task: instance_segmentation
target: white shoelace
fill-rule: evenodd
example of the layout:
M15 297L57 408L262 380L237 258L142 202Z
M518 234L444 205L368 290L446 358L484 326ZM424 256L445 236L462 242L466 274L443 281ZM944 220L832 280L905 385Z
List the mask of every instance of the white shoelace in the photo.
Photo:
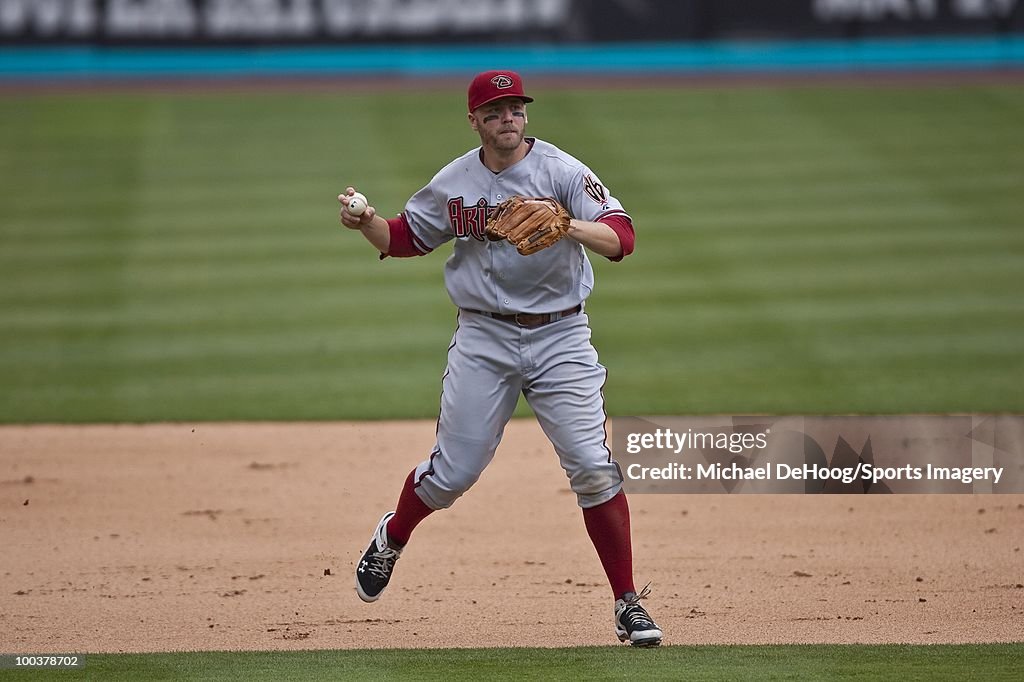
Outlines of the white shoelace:
M625 602L622 611L625 615L628 622L631 627L638 628L654 627L654 622L640 604L640 600L647 598L651 591L650 589L651 583L648 583L640 592Z
M367 570L374 575L381 579L388 578L399 555L398 551L389 547L383 550L374 552L367 566Z

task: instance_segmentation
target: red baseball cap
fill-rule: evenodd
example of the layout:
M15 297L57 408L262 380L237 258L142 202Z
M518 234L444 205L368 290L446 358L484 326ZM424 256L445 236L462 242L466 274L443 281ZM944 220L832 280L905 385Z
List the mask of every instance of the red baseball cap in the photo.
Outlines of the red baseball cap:
M468 106L470 112L492 101L505 97L517 97L528 103L533 101L533 98L526 96L524 92L522 78L518 73L506 70L480 72L471 82L468 89Z

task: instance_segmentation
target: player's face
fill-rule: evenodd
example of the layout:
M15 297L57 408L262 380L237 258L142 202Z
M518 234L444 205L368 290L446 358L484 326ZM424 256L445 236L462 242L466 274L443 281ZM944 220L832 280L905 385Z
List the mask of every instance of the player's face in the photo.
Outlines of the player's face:
M526 106L522 99L509 97L497 100L476 109L469 116L471 126L477 131L484 146L499 151L509 152L515 150L522 144L527 123Z

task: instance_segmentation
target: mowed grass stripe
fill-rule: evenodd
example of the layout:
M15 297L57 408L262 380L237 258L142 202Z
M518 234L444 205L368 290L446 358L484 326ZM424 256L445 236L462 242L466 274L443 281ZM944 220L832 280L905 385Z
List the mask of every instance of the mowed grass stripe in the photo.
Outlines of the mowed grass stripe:
M932 291L946 282L942 268L926 262L924 268L906 268L897 279L886 270L855 265L842 273L824 266L813 278L805 268L798 279L770 269L764 272L745 271L719 285L693 277L630 282L590 305L604 315L609 307L630 306L643 310L643 300L672 299L682 315L705 323L740 312L752 318L788 319L836 323L850 318L872 323L891 318L949 320L977 313L1006 314L1018 322L1024 306L1014 286L1019 276L1013 256L1007 256L1002 278L993 276L994 265L979 261L975 273L989 275L987 287L956 291L936 300ZM61 305L57 295L16 298L6 305L7 333L17 331L27 339L32 331L44 334L60 329L71 330L114 326L123 334L151 330L159 332L185 330L199 334L203 328L227 332L235 326L249 331L253 319L268 327L293 324L316 327L332 319L360 320L381 327L390 318L397 327L440 315L454 319L454 311L432 273L427 275L422 285L382 283L378 296L392 293L412 309L399 316L390 314L372 299L350 299L338 294L346 285L312 287L305 281L270 280L262 298L239 303L230 286L198 283L177 289L165 283L149 283L150 300L137 296L119 311L109 311L109 296L117 294L117 287L99 288L79 296L77 305ZM969 268L960 267L959 277L971 275ZM621 311L626 320L632 315L629 310ZM675 324L670 315L664 322L670 326ZM646 326L657 327L658 321L649 321Z
M292 305L302 307L307 292L323 291L344 306L346 299L355 298L380 308L380 301L368 296L356 296L353 292L390 296L413 306L423 297L444 297L443 286L437 273L410 273L408 279L391 281L367 274L362 280L357 279L362 271L356 267L351 278L340 278L331 270L344 268L344 263L305 268L279 264L262 272L259 265L223 270L211 265L192 272L169 270L164 277L140 269L90 278L88 272L67 272L59 276L19 282L0 292L0 302L15 308L30 305L53 305L64 309L85 305L113 305L127 312L136 312L149 308L170 315L176 308L211 305L224 309L250 310L267 307L268 297L288 297ZM370 284L379 284L379 290L365 291ZM128 289L134 289L128 297L122 296ZM423 284L431 284L430 290L424 291Z
M849 262L867 276L890 268L895 279L934 270L967 274L975 267L1016 270L1024 242L1024 232L1007 236L962 230L925 237L894 230L876 237L863 234L833 235L822 229L809 234L784 235L774 239L738 241L730 235L706 234L686 252L675 255L681 261L724 253L742 265L742 271L758 277L777 275L780 263L795 263L808 273ZM131 250L131 267L120 268L122 282L139 286L142 293L149 287L183 289L195 286L245 284L256 288L300 280L310 286L332 280L338 283L360 277L385 280L397 270L391 263L381 264L375 256L360 247L356 252L335 250L333 244L313 240L306 246L272 240L261 245L248 244L237 253L228 241L207 249L197 244L175 249L172 244ZM38 250L30 249L24 262L11 264L9 272L21 271L19 279L32 294L45 295L51 287L61 287L61 276L69 271L80 273L107 270L119 261L115 255L95 249L86 257L74 252L47 257ZM427 271L436 274L436 268L424 268L422 262L400 272L415 277ZM638 254L644 265L663 262L654 257ZM441 258L451 247L441 248Z
M645 231L637 236L637 243L642 246L650 238L663 241L666 235L647 235L651 231L673 230L672 238L685 241L683 254L702 249L706 243L723 242L736 251L774 251L804 244L831 243L839 247L848 243L883 253L892 244L913 243L919 245L971 242L1015 245L1022 237L1021 231L1010 221L1000 221L996 215L991 222L980 223L961 215L950 215L949 211L929 215L925 218L885 219L885 211L877 208L870 214L834 213L830 220L818 215L779 215L777 220L766 220L762 217L744 222L733 220L714 221L711 215L694 218L664 217L645 223ZM652 253L649 249L638 248L634 257L660 262L679 257L679 252L660 250ZM596 261L595 267L604 267L604 262Z
M973 254L943 262L927 258L905 262L898 258L889 258L888 262L846 258L841 255L821 260L774 260L776 267L755 264L733 263L731 253L692 255L695 270L703 279L686 287L687 275L678 278L665 274L642 281L632 280L617 287L606 295L618 303L677 292L682 295L681 305L695 298L713 303L741 300L762 301L766 299L785 301L788 296L804 296L809 293L847 298L851 294L865 298L916 293L942 305L958 300L965 290L989 295L1005 293L1005 287L1020 281L1020 256L1010 253L998 257L982 254ZM950 291L945 297L934 297L936 287ZM705 262L718 258L719 265Z
M663 164L651 165L638 173L638 179L654 179L670 171L684 185L687 197L699 205L727 198L733 201L784 201L798 207L805 203L791 203L795 197L811 202L817 197L843 199L852 202L866 196L878 196L891 202L913 204L918 192L938 192L937 201L949 201L945 193L1003 195L1006 189L1020 184L1024 171L1023 167L993 167L991 158L986 167L958 167L953 160L937 155L920 160L921 168L915 165L898 171L878 163L865 163L862 170L851 169L849 162L843 171L832 172L809 165L805 168L795 169L774 168L761 157L755 159L728 159L704 164L687 179L675 167L689 165L686 160L666 160ZM766 164L762 169L756 164Z
M855 248L880 251L899 245L941 249L955 244L985 248L999 244L1018 249L1024 242L1024 232L1011 222L998 219L1000 202L1008 211L1018 209L1018 201L1001 196L985 204L982 212L995 220L982 223L948 207L896 207L853 205L848 210L761 212L752 220L748 210L723 212L683 207L680 212L632 211L639 231L637 256L659 259L678 258L676 251L651 252L643 248L653 232L669 229L699 244L725 240L736 253L769 249L773 251L841 245L843 249ZM304 258L345 259L346 266L380 270L373 247L344 237L351 236L335 223L334 211L287 223L261 215L260 220L200 225L190 221L179 227L175 222L141 218L129 246L118 232L98 232L71 223L57 224L44 233L26 226L5 237L0 263L5 269L23 268L28 275L42 267L59 268L68 265L105 265L123 245L140 264L189 262L198 259L239 259L299 256ZM451 248L449 244L438 249L443 256Z
M938 172L960 175L962 170L1020 169L1021 160L997 138L987 137L966 141L955 136L951 139L895 139L888 141L881 152L841 133L819 129L809 144L806 130L776 132L767 137L747 136L737 139L730 130L727 137L712 132L707 139L697 139L689 129L683 137L673 138L683 143L667 145L665 140L646 140L644 131L639 131L636 139L630 141L630 150L643 156L651 162L631 172L645 175L668 163L677 163L681 179L688 181L707 179L726 180L722 173L740 164L750 164L743 168L744 175L766 179L813 178L815 168L820 168L823 177L856 175L885 166L889 154L896 155L907 168L930 173ZM953 162L937 168L927 162L936 158Z
M268 306L265 315L232 315L214 307L203 308L172 321L163 316L139 313L140 321L128 327L111 315L35 314L29 312L12 326L27 343L10 351L11 359L22 360L35 356L49 335L60 335L69 350L75 335L86 350L96 334L116 336L126 347L120 358L201 355L211 346L229 349L242 345L258 348L298 349L327 338L354 350L373 350L385 338L389 351L415 347L425 330L440 336L449 337L456 321L454 311L445 301L425 301L422 311L402 318L389 317L370 307L338 307L326 302L296 310ZM856 333L865 351L902 334L929 336L954 346L958 335L968 331L974 338L988 334L993 341L1011 349L1016 341L1012 334L1024 309L1024 304L1010 292L995 300L981 297L939 302L902 294L886 300L848 300L832 305L812 296L784 300L767 307L762 299L737 299L733 301L703 301L696 295L680 317L651 321L659 309L657 304L640 305L621 315L621 326L604 323L606 303L592 311L599 332L628 339L631 325L644 324L646 343L720 334L725 336L766 324L800 327L816 323L829 325L823 332L843 337ZM955 316L956 324L936 336L934 330ZM886 334L872 341L871 334L881 331ZM170 344L185 341L184 347Z
M856 232L896 228L911 231L932 226L938 231L950 226L984 232L998 231L1018 233L1016 210L1020 201L1012 191L995 191L980 197L968 192L959 207L939 201L866 198L858 200L840 196L824 205L779 202L779 206L749 206L739 193L729 202L727 192L716 189L714 200L701 201L688 195L688 188L682 187L677 195L652 197L652 201L630 209L639 230L638 239L644 239L648 233L669 227L676 230L730 229L739 232L772 228L772 236L795 230L821 235L821 229ZM193 250L208 242L267 239L288 242L292 235L298 243L323 241L339 248L372 255L372 246L336 241L343 228L337 224L337 203L332 195L315 206L297 206L290 210L280 203L250 207L243 204L222 205L209 212L136 214L131 217L135 240L144 245L150 240L168 240ZM65 206L63 216L46 219L47 231L39 231L39 216L6 217L4 244L27 248L49 248L58 254L64 248L98 248L121 236L116 229L66 214L81 207ZM965 224L965 213L974 216L991 216L995 222ZM5 250L3 257L13 260L13 256Z
M130 248L133 261L139 266L160 265L167 267L207 259L223 260L226 256L240 261L251 260L268 261L268 251L283 260L295 258L310 259L341 258L374 261L374 249L368 245L350 244L352 248L340 249L336 233L319 225L319 229L284 231L279 229L228 236L219 231L202 238L184 239L182 235L166 232L133 238ZM68 265L88 265L92 263L102 266L109 260L111 242L121 241L112 236L105 240L82 235L63 240L60 249L55 251L53 244L39 238L29 242L21 239L16 254L11 251L0 253L0 265L7 267L24 267L29 270L45 267L59 268Z
M740 192L722 183L692 183L687 187L688 203L695 208L707 210L722 206L733 206L737 204L769 206L782 205L786 206L819 200L835 203L837 210L847 205L856 207L867 201L880 201L890 205L908 205L937 193L943 194L937 199L944 203L955 203L955 199L947 193L955 192L957 198L966 195L979 195L979 199L991 195L998 197L1024 184L1024 170L1011 172L976 173L966 178L940 176L936 177L919 176L899 181L889 178L851 179L839 178L827 182L822 180L798 182L793 179L775 182L746 180ZM722 174L737 177L738 171L734 169Z
M416 314L396 318L370 306L339 306L325 298L299 309L268 305L265 315L232 314L214 306L183 312L177 317L139 310L137 323L126 326L119 317L101 312L88 313L27 311L20 317L13 316L10 329L27 343L9 351L11 359L25 359L39 353L40 344L53 335L60 335L69 349L76 333L87 350L93 336L106 333L118 338L142 357L159 357L174 338L189 342L172 350L175 354L199 353L211 344L253 343L270 347L291 340L336 337L351 349L371 350L386 338L389 350L415 346L425 330L448 337L455 323L455 312L445 300L426 300ZM962 329L971 329L973 334L989 333L994 340L1015 342L1012 333L1024 306L1012 291L997 297L965 297L947 302L905 295L885 300L849 299L833 304L814 296L787 299L766 307L762 300L737 298L731 302L702 300L700 296L691 296L685 313L676 318L655 319L660 309L658 303L638 304L621 315L621 326L602 323L608 303L592 306L597 328L603 334L621 334L624 343L638 324L645 326L645 340L669 342L698 335L727 334L764 323L799 325L826 322L831 333L845 335L855 331L864 336L880 329L890 334L913 331L927 336L954 315L958 325L935 338L951 338ZM133 350L124 350L121 357L132 357Z

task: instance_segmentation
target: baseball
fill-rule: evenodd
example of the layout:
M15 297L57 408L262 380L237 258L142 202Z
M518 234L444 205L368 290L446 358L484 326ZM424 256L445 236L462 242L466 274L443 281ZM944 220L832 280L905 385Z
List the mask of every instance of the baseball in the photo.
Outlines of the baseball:
M359 216L363 214L367 208L367 201L364 195L358 192L347 198L347 204L348 212L354 216Z

